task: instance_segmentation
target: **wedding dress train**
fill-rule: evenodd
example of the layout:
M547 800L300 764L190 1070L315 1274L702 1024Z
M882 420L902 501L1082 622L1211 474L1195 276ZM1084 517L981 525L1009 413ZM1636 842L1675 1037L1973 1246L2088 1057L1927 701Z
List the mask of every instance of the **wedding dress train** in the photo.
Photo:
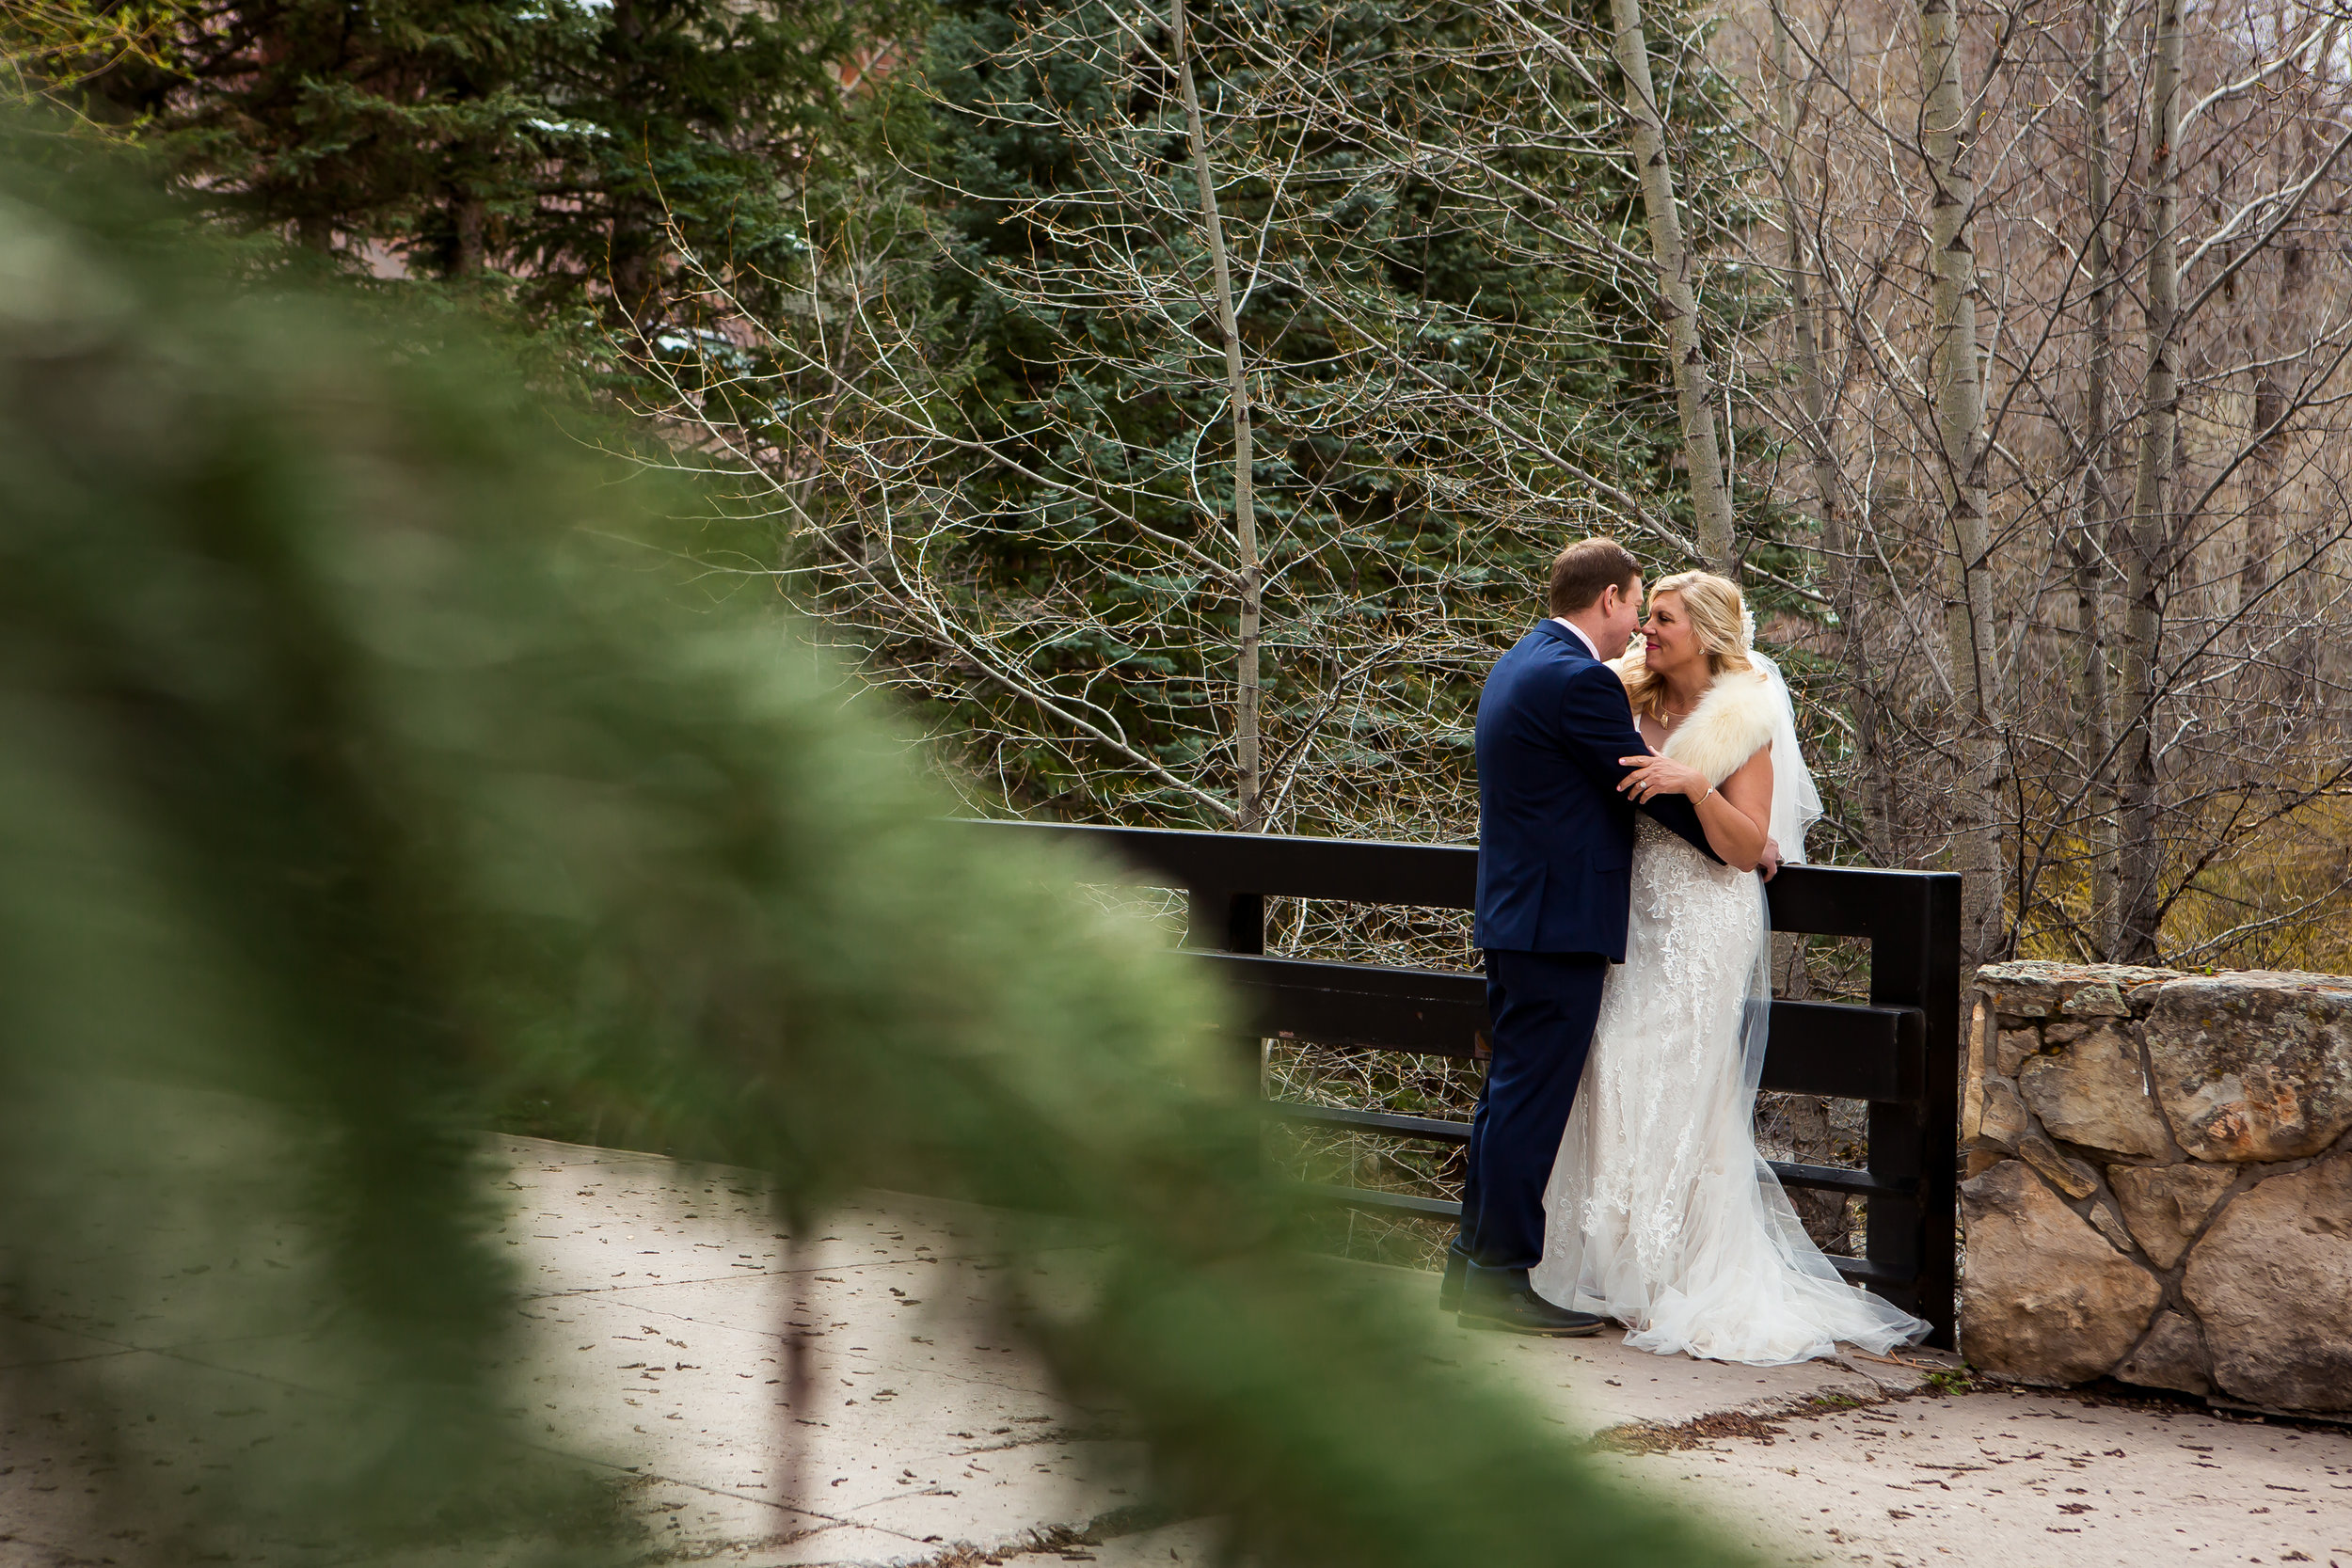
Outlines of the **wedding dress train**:
M1806 1234L1754 1140L1752 1122L1769 1001L1768 917L1760 879L1716 863L1645 816L1638 818L1626 963L1611 968L1581 1089L1546 1193L1546 1255L1531 1276L1536 1291L1558 1306L1606 1315L1627 1324L1629 1346L1753 1365L1781 1365L1833 1354L1839 1340L1880 1354L1924 1336L1930 1325L1880 1298L1847 1285ZM1802 772L1789 725L1788 768Z

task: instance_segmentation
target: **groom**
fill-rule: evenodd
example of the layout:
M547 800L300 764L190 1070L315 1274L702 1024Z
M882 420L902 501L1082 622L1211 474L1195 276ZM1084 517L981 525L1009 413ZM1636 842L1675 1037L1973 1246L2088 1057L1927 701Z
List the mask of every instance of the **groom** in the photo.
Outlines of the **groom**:
M1557 1307L1533 1292L1528 1273L1544 1254L1544 1192L1586 1061L1608 964L1625 959L1635 807L1618 794L1627 758L1646 752L1621 683L1600 660L1623 652L1639 621L1642 587L1638 562L1613 539L1594 537L1568 546L1551 565L1547 618L1499 660L1484 684L1474 733L1481 807L1474 943L1485 950L1492 1058L1470 1128L1461 1229L1449 1253L1440 1303L1465 1325L1557 1337L1595 1334L1602 1320ZM1639 807L1706 852L1706 837L1689 799L1657 796Z

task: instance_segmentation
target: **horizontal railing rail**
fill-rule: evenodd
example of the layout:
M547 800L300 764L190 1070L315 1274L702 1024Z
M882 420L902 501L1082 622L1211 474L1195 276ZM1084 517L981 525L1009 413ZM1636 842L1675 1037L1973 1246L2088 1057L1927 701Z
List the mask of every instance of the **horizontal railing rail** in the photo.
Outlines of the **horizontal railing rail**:
M1934 1344L1952 1344L1957 1111L1959 879L1950 874L1788 866L1767 887L1774 930L1869 941L1870 991L1867 1004L1774 1000L1761 1085L1767 1089L1868 1101L1868 1165L1858 1170L1775 1161L1782 1182L1866 1199L1864 1256L1832 1259L1841 1272L1935 1324ZM989 821L976 826L1009 838L1082 847L1125 870L1128 879L1187 892L1187 952L1242 1002L1253 1037L1462 1057L1482 1055L1487 1022L1484 977L1470 974L1264 955L1264 899L1274 897L1461 911L1475 906L1475 847L1170 830ZM1264 1114L1276 1119L1452 1145L1468 1140L1468 1122L1367 1110L1267 1101ZM1459 1216L1459 1205L1415 1195L1308 1183L1314 1194L1359 1209L1442 1219Z

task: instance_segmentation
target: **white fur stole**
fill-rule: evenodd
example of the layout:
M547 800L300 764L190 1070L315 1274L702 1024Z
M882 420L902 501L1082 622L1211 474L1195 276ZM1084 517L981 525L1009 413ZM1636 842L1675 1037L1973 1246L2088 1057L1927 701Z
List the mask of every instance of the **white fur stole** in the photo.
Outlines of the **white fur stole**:
M1775 719L1770 682L1760 671L1725 670L1714 679L1693 710L1665 740L1664 754L1695 769L1717 786L1772 741Z

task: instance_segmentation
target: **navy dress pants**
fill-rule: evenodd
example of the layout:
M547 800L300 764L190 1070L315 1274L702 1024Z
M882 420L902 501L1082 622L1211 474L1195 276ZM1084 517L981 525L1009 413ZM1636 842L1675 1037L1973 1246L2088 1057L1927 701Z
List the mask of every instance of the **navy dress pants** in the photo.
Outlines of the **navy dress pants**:
M1482 1290L1529 1290L1527 1272L1542 1259L1545 1226L1543 1196L1584 1069L1609 962L1597 954L1551 954L1488 950L1485 955L1491 1031L1491 1060L1473 1117L1468 1148L1462 1228L1454 1247L1467 1256L1470 1285Z

